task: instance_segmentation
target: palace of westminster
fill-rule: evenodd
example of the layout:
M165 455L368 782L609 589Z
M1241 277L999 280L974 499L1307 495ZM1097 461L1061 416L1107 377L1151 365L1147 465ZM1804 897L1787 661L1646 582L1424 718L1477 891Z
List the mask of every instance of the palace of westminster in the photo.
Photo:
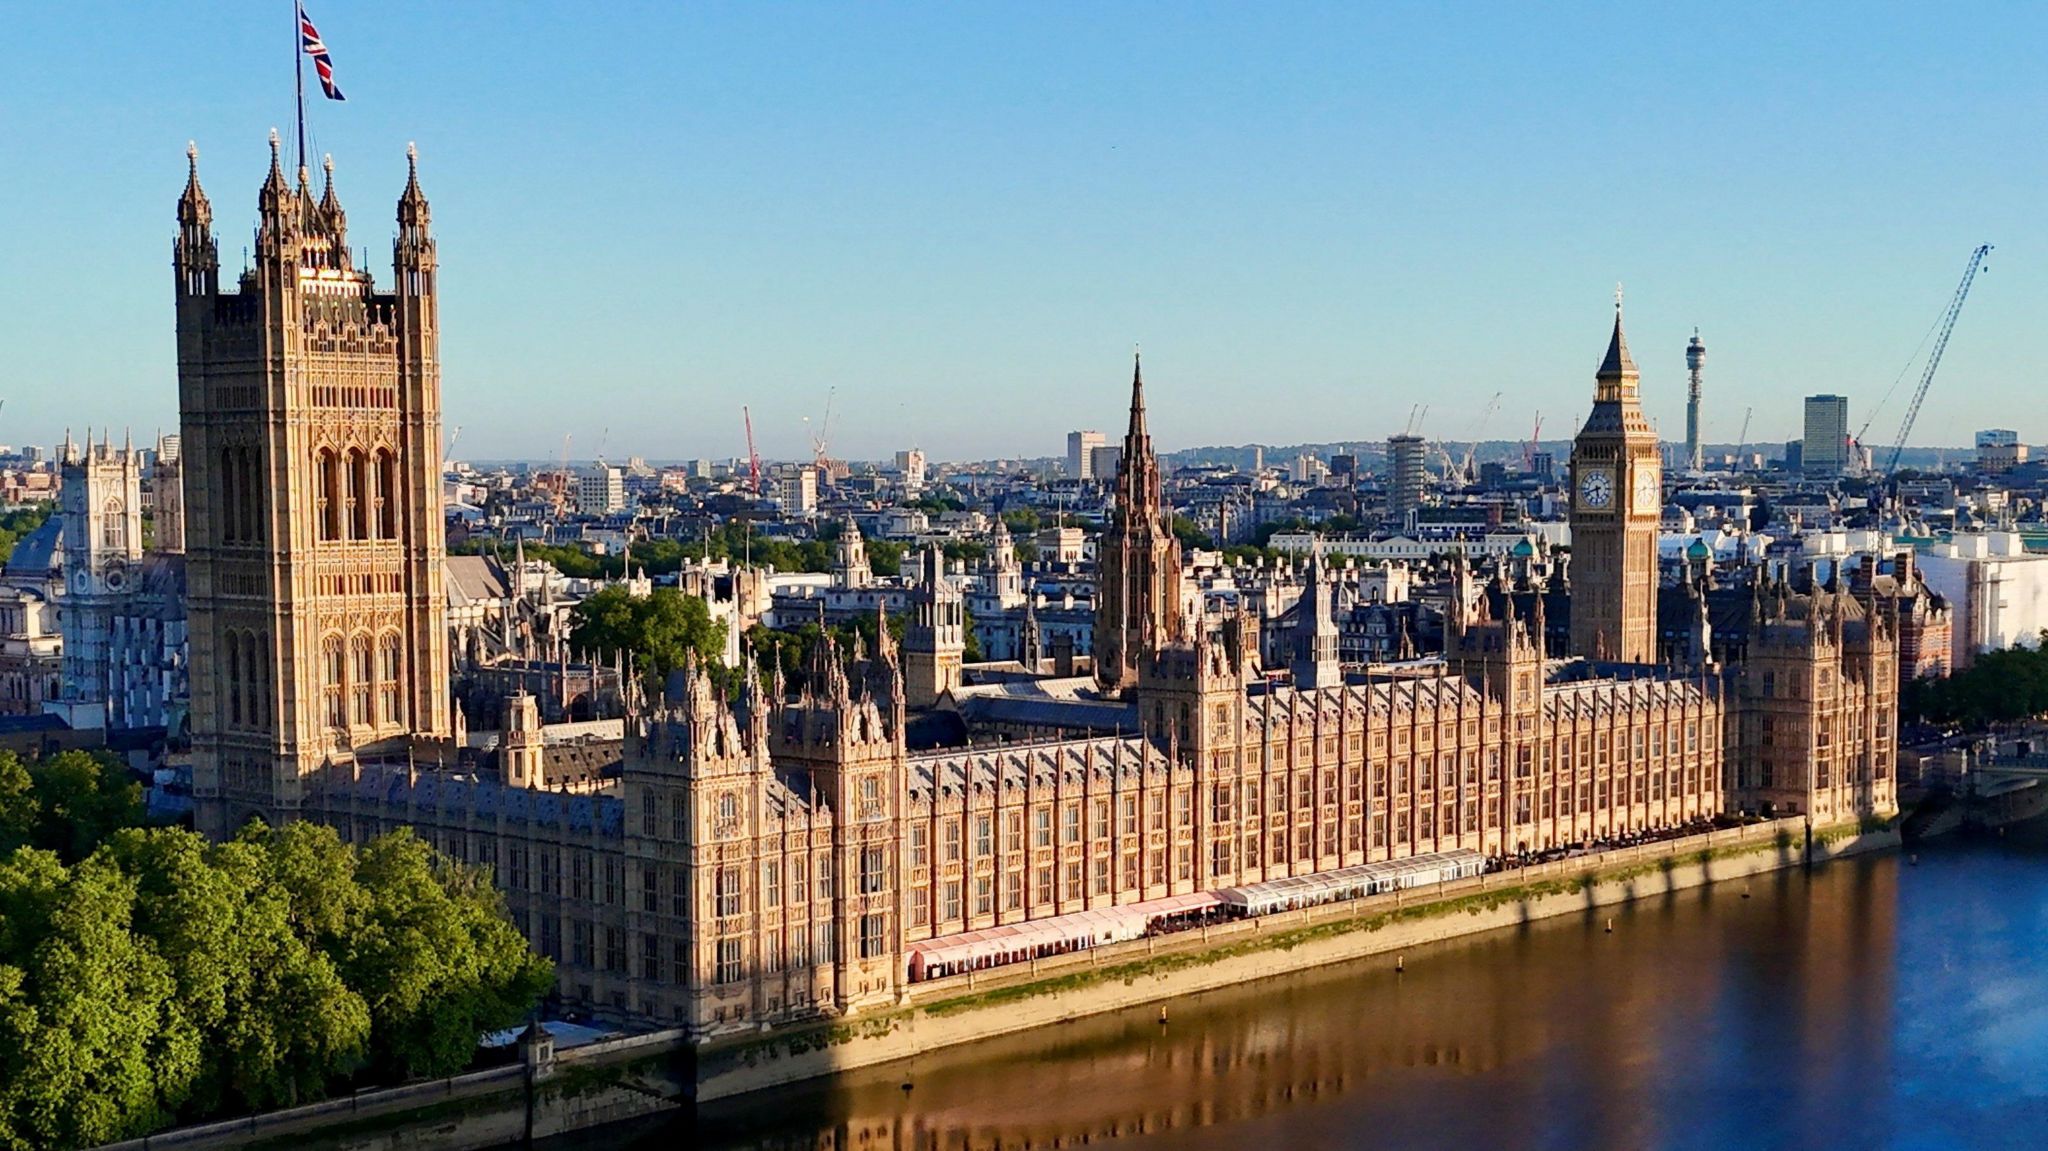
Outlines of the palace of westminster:
M320 820L354 841L405 825L453 857L488 866L533 946L556 960L563 1003L614 1018L681 1025L702 1036L896 1004L936 945L963 935L1443 852L1503 857L1755 811L1836 822L1894 809L1897 611L1861 587L1755 579L1739 590L1687 569L1676 624L1658 575L1659 453L1617 312L1588 418L1572 449L1569 576L1456 570L1441 658L1342 663L1322 559L1313 560L1283 660L1268 659L1244 611L1209 607L1184 573L1135 370L1112 516L1099 540L1092 683L1054 700L1031 730L976 728L936 746L911 734L962 682L963 600L937 569L911 599L904 637L849 651L824 641L800 686L754 681L728 699L709 668L683 667L654 698L627 687L623 745L603 780L566 785L551 767L531 695L510 694L494 764L470 758L451 690L443 511L436 243L414 162L398 201L390 285L355 265L331 168L317 200L304 169L288 180L274 143L248 268L226 287L196 159L179 204L174 256L183 494L175 518L183 549L196 824L221 837L251 818ZM84 607L133 578L134 546L76 560Z

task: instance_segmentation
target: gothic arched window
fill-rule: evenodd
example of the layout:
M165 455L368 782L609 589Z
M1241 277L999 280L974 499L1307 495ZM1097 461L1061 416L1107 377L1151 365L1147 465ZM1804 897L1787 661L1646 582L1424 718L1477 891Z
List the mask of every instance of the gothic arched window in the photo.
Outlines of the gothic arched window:
M239 491L241 480L236 449L224 448L221 453L221 498L218 513L221 525L220 536L223 542L231 544L241 542L242 536L238 517L241 505Z
M382 539L397 539L396 518L398 497L395 455L388 449L379 449L376 456L377 500L376 510L377 536Z
M322 449L318 455L318 518L320 539L327 541L339 540L341 534L342 495L338 457L332 449Z
M371 706L375 674L370 637L360 633L352 638L350 668L351 723L358 726L370 726L373 722Z
M323 683L322 687L327 721L330 727L341 728L347 726L343 700L343 686L346 676L346 662L343 639L338 635L330 633L322 642Z
M102 507L101 544L106 551L117 553L125 552L127 547L126 515L123 503L118 499L108 499Z
M269 659L267 632L255 631L246 634L248 653L246 664L249 672L250 696L248 704L249 723L254 727L267 728L272 721L271 708L271 669Z
M249 543L260 543L264 541L263 512L265 488L261 475L261 449L257 447L244 447L240 452L243 465L243 479L241 485L241 495L244 502L244 537Z
M348 499L350 539L363 540L369 538L370 493L367 454L360 449L351 449L348 455Z
M396 725L404 722L401 706L402 700L402 648L399 633L387 630L379 639L378 664L378 682L380 712L379 719L384 723Z
M223 636L227 659L228 723L230 727L240 727L243 723L243 652L240 632L230 629Z

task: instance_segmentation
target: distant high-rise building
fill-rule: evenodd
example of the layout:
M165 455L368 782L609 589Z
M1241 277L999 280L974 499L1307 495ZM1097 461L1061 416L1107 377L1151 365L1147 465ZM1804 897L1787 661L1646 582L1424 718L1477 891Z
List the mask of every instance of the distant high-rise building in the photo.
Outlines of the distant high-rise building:
M1097 445L1088 451L1090 478L1102 481L1112 480L1117 476L1123 456L1123 449L1116 445Z
M1696 329L1686 349L1686 361L1688 369L1688 398L1686 420L1685 469L1695 472L1703 470L1704 466L1700 436L1700 421L1704 362L1707 351Z
M1422 436L1404 433L1390 437L1387 442L1388 470L1387 494L1389 519L1403 525L1421 507L1426 478L1426 443Z
M914 448L896 452L894 465L901 476L903 486L909 491L914 492L921 490L926 483L926 455L919 449Z
M1823 394L1806 397L1804 411L1804 433L1801 441L1800 468L1807 475L1825 477L1841 476L1847 469L1850 462L1848 418L1848 397L1839 395Z
M1538 451L1533 453L1530 458L1530 471L1533 476L1547 482L1555 477L1555 465L1554 454L1548 451Z
M818 497L818 471L812 466L790 467L775 479L774 495L784 516L807 516L816 509Z
M2020 443L2017 431L2006 429L1987 429L1977 433L1975 438L1977 471L1988 474L1998 474L2011 470L2028 459L2028 446Z
M1098 478L1102 475L1094 470L1094 459L1092 453L1106 443L1104 433L1092 430L1077 430L1069 433L1067 440L1067 472L1072 479L1091 480Z
M576 478L575 505L577 512L584 515L608 515L623 510L625 500L623 474L619 468L598 464L579 473Z
M1341 478L1347 480L1357 473L1357 455L1348 452L1333 454L1328 462L1329 475L1334 480Z

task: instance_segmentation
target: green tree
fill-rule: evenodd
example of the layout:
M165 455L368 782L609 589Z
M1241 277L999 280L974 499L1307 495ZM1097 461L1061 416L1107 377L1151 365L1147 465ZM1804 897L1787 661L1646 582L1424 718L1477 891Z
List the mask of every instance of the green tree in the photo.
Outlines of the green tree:
M947 540L942 546L941 550L944 557L949 563L956 562L975 564L985 562L988 556L988 545L980 541L957 540Z
M552 965L534 954L506 918L499 895L480 871L441 858L405 828L371 841L361 852L355 875L367 897L366 912L352 927L341 964L347 983L366 990L374 1062L396 1077L443 1076L459 1071L472 1059L479 1034L517 1022L552 984Z
M867 540L865 547L873 574L885 576L899 575L906 550L905 544L885 539Z
M163 957L131 931L136 886L106 859L92 858L67 871L51 853L22 848L0 867L0 907L34 906L37 922L32 947L0 959L0 1138L13 1147L85 1147L139 1135L167 1121L175 1112L166 1100L179 1097L198 1069L201 1053L197 1036L175 1016L173 983Z
M601 590L578 604L572 614L570 640L573 646L601 657L617 653L632 654L636 667L646 676L651 689L657 689L692 651L702 662L718 664L725 645L725 623L713 621L703 600L673 588L657 588L645 596L633 596L620 586Z
M33 825L27 837L29 844L56 852L68 862L83 859L107 837L121 828L138 825L143 817L142 789L114 756L72 750L26 764L36 808ZM9 779L19 779L13 770L0 765L0 807L8 806ZM0 812L0 846L5 846L9 816ZM11 752L0 752L0 761L14 761L15 768L22 766Z
M39 820L39 809L33 789L33 778L14 752L0 751L0 857L32 842Z
M329 907L312 908L313 915L295 915L294 899L337 897L340 907L359 906L344 852L309 852L303 846L322 837L309 825L297 825L275 836L262 829L231 842L209 847L197 836L175 830L125 831L110 841L107 851L139 885L137 929L150 938L171 966L179 1006L217 1055L195 1082L185 1110L197 1117L228 1107L238 1110L288 1106L322 1096L329 1081L354 1074L367 1060L370 1022L366 1004L343 981L333 962L304 928L328 922ZM342 861L341 883L309 883L300 891L272 880L277 859Z
M500 898L480 871L445 859L404 830L356 849L325 827L297 822L277 831L251 824L232 842L210 845L189 830L132 828L115 831L86 859L68 868L56 852L20 846L0 858L0 1150L82 1147L146 1133L172 1121L306 1102L363 1078L373 1082L455 1073L471 1060L478 1034L518 1022L552 983L552 965L531 952L507 919Z

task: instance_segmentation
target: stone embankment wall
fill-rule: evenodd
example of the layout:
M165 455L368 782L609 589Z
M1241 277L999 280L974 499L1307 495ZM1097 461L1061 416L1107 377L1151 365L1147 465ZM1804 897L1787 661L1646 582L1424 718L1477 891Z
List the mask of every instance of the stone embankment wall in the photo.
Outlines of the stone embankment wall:
M177 1130L110 1146L105 1151L478 1151L636 1118L784 1084L900 1060L938 1049L1347 960L1412 951L1438 941L1634 902L1855 853L1898 846L1896 830L1862 831L1852 825L1813 831L1790 819L1618 850L1389 895L1282 913L913 985L905 1005L888 1011L693 1048L675 1030L598 1043L554 1054L529 1082L525 1064L337 1099L295 1109Z
M906 1007L802 1031L789 1031L704 1047L699 1054L697 1100L706 1102L838 1072L904 1059L938 1049L1305 969L1378 955L1399 954L1440 941L1638 901L1841 856L1898 846L1896 830L1862 831L1852 825L1809 831L1800 820L1783 820L1590 855L1423 889L1276 914L1168 936L1147 938L1023 964L961 974L914 985Z
M558 1053L529 1086L524 1064L337 1098L302 1107L169 1131L104 1147L100 1151L400 1151L480 1151L627 1120L676 1109L690 1077L690 1054L680 1031L667 1031L592 1044Z

